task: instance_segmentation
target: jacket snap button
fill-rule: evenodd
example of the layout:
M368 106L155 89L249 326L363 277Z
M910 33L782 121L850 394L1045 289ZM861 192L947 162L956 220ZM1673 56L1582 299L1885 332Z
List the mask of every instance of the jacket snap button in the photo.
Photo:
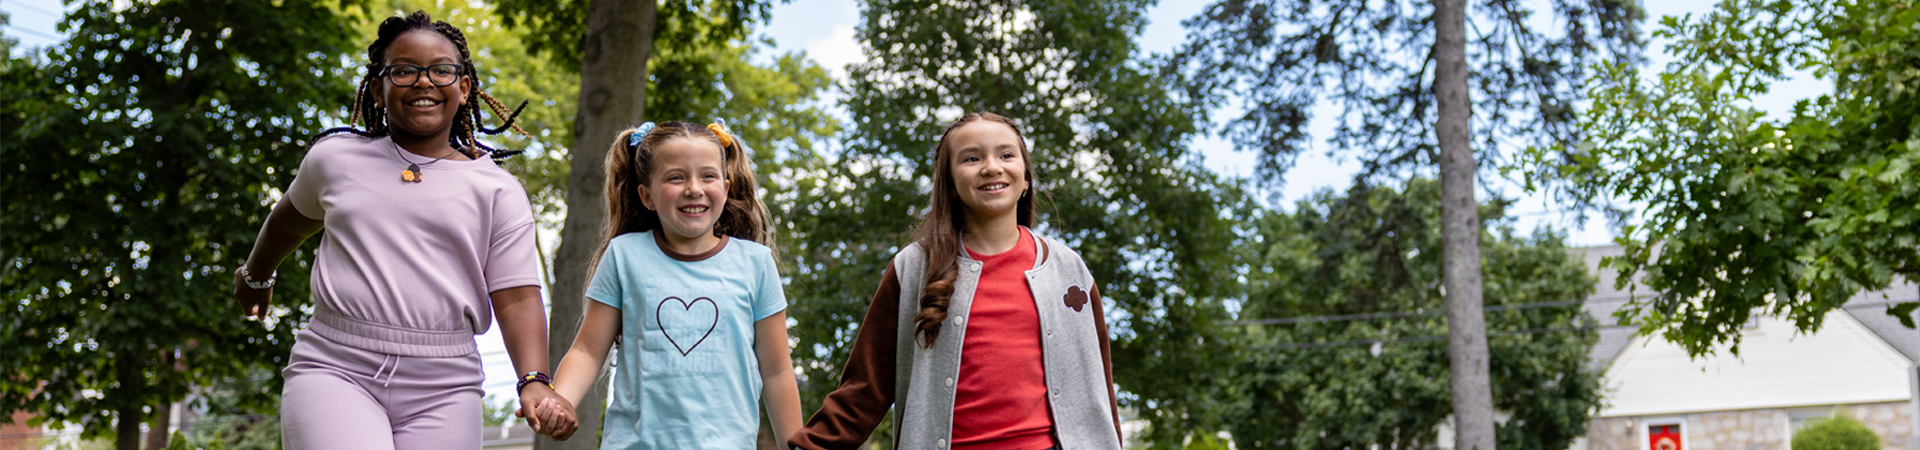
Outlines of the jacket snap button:
M965 321L964 316L956 316L953 320L955 325L963 325Z
M1060 393L1059 389L1055 388L1054 390L1053 388L1052 394L1057 397Z
M946 386L950 387L954 386L955 382L954 378L949 377L945 379Z
M944 439L938 439L936 445L941 448L945 448L947 445L947 441Z
M976 263L977 264L970 264L969 266L969 270L974 272L978 272L981 268L980 264Z

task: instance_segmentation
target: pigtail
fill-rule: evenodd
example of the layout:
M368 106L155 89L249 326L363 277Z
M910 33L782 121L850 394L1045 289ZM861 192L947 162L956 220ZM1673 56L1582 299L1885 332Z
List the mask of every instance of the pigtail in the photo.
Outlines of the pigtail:
M774 251L774 259L779 260L778 248L771 231L771 215L759 197L756 175L751 166L751 152L744 143L726 127L725 120L706 126L720 141L723 154L723 169L729 182L723 216L715 230L722 234L759 243Z
M646 150L645 138L651 130L643 131L636 128L625 130L618 134L606 153L605 162L605 194L608 214L605 229L606 242L622 234L659 229L659 216L646 207L640 196L638 187L647 184L652 154Z

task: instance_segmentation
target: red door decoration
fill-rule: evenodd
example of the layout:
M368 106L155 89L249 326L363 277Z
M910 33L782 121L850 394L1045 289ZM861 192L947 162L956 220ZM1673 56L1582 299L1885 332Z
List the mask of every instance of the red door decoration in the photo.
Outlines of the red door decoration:
M1649 445L1649 450L1683 450L1681 446L1681 434L1679 425L1653 425L1648 427Z

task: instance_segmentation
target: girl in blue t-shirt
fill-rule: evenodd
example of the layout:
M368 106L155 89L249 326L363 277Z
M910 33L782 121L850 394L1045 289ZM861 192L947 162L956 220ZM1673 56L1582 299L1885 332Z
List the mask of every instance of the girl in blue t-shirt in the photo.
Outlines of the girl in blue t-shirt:
M573 405L580 404L618 338L617 375L602 430L602 449L755 448L763 399L776 442L782 442L801 425L799 399L789 353L784 296L775 262L767 210L757 197L756 182L744 146L726 130L724 122L702 127L685 121L646 124L621 134L606 156L610 232L587 290L588 308L579 333L556 373L554 388ZM575 431L574 413L551 401L539 411L555 439L564 440Z

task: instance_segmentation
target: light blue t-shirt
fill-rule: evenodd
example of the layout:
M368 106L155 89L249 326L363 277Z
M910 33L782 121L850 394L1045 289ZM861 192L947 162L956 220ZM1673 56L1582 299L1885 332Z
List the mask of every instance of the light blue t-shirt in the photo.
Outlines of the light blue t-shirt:
M622 234L611 240L588 287L587 297L620 310L622 327L612 399L605 417L602 449L753 449L759 428L759 403L763 384L754 347L755 323L788 307L770 249L754 242L728 238L705 255L667 254L653 232Z

